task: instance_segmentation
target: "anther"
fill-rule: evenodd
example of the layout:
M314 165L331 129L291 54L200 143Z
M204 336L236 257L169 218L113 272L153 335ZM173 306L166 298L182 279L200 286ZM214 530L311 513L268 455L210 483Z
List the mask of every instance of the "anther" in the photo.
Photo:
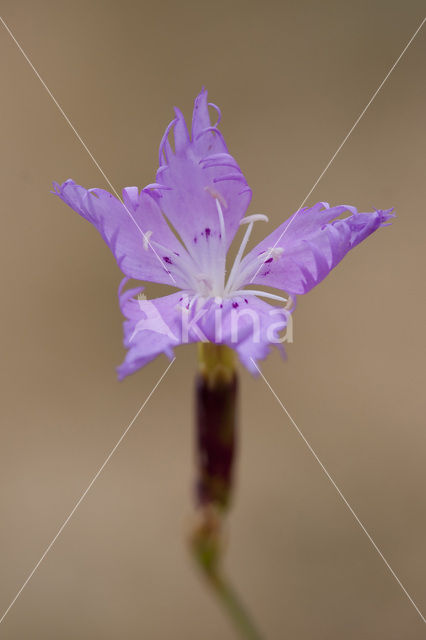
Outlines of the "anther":
M269 218L266 215L262 214L252 214L241 219L239 223L240 225L253 223L259 221L269 222Z
M215 189L209 185L204 187L204 190L208 192L215 200L220 202L221 205L226 209L227 209L227 203L225 199L220 192Z

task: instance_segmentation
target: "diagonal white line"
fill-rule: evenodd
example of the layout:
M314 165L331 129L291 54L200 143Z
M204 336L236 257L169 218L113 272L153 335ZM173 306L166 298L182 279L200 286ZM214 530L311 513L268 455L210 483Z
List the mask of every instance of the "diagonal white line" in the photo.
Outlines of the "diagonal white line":
M316 453L276 393L258 366L253 358L251 358L253 364L277 401L299 435L300 436L330 482L333 486L344 503L361 528L380 557L402 590L425 624L426 620L419 608L414 601L389 563L356 513Z
M34 567L17 593L3 614L0 619L1 624L31 579L67 525L106 466L144 408L170 369L176 358L173 358L154 386L153 388L130 422L113 448L82 494L65 520L54 537L51 541Z
M149 236L145 234L128 208L112 183L101 167L88 147L55 97L26 53L2 17L0 15L0 21L33 71L67 123L107 183L110 188L122 204L131 219L141 234L145 243L147 244L165 269L175 285L176 281L166 265L149 241Z
M426 620L419 608L404 586L367 530L331 476L324 465L295 422L257 365L255 361L251 358L252 363L260 374L263 380L301 438L306 445L345 504L367 537L395 579L417 612L426 625Z
M272 248L276 247L288 230L296 217L297 217L305 203L325 174L353 132L380 91L408 49L426 21L426 17L425 16L405 46L402 51L389 70L382 81L377 88L366 105L349 130L321 173L308 193L296 210L296 212L282 233L276 241ZM250 283L251 285L261 269L263 265L261 264L251 279Z
M331 158L300 205L299 204L298 211L303 206L331 165L364 115L400 61L425 23L426 17L425 17L409 40L396 60L389 70L385 77L371 97L370 99L352 126Z

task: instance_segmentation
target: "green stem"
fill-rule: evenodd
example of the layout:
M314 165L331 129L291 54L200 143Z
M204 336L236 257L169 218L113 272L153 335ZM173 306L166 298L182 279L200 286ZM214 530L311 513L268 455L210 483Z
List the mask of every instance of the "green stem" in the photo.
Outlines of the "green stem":
M262 640L262 636L257 628L248 611L243 604L235 590L226 578L218 572L216 572L208 576L209 583L226 610L235 627L240 633L241 637L247 640Z
M224 551L223 534L223 512L210 505L199 510L197 514L197 521L191 533L190 540L190 549L197 564L217 598L224 608L234 626L245 640L262 640L262 637L246 607L242 603L238 595L224 575L221 566Z

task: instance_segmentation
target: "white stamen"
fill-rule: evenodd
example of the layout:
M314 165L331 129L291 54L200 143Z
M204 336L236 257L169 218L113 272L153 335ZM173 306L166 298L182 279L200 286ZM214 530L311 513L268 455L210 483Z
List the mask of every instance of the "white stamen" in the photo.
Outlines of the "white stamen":
M271 299L283 302L288 302L288 299L265 291L251 290L245 290L233 291L231 295L235 296L239 295L244 297L245 296L252 295Z
M227 293L231 287L236 273L241 262L242 257L250 236L253 228L253 223L250 223L246 231L236 257L232 266L225 289L225 293Z
M220 192L209 185L203 188L214 198L219 220L220 237L219 240L219 251L215 250L215 245L212 243L208 243L208 248L206 257L210 268L212 268L212 280L213 284L212 288L215 292L219 291L223 291L224 287L226 258L226 230L224 217L222 207L227 210L227 202Z
M149 242L153 232L150 230L143 234L143 249L147 251L149 246Z
M255 214L247 216L245 218L241 219L239 223L240 225L253 223L259 221L269 222L269 218L266 215L262 214Z
M254 215L247 216L240 221L240 225L244 224L248 224L246 232L244 236L231 270L226 287L225 288L225 292L229 292L231 288L243 256L246 247L252 231L254 223L257 221L264 221L268 222L269 220L267 216L263 214L252 214Z
M221 205L219 201L219 198L215 198L216 205L219 217L221 235L221 239L224 246L226 242L225 228L225 225L223 213Z

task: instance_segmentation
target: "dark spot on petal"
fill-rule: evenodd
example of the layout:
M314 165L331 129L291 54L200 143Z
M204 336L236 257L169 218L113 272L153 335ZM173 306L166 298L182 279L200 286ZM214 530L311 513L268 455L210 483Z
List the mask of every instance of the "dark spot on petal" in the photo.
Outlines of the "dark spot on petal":
M263 262L265 263L263 264L271 263L273 260L273 258L271 257Z
M232 304L233 308L238 308L239 304L238 303L234 301Z
M271 272L270 268L269 270L268 270L261 274L262 276L266 276L270 274Z
M220 304L220 308L223 308L223 304Z
M205 231L206 237L208 238L211 234L211 230L210 228L206 228Z
M197 236L195 236L193 240L194 243L197 243Z
M175 251L174 251L174 254L177 256L181 255L177 252Z
M248 302L247 298L244 298L245 303L248 304Z
M162 258L164 259L163 260L168 264L172 264L172 260L167 256L166 256Z

